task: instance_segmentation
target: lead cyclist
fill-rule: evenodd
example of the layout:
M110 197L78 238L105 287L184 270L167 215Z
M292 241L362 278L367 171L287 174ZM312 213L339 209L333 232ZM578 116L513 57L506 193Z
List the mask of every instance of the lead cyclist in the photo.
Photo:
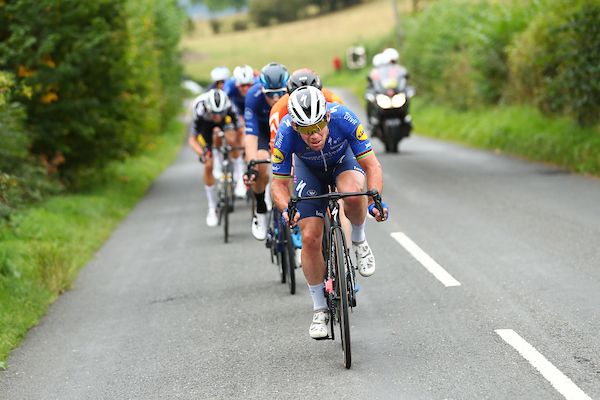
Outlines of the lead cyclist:
M375 155L370 142L357 116L345 106L335 103L327 103L322 92L313 86L304 86L291 93L288 102L288 115L282 119L275 139L272 157L272 168L273 174L272 193L274 201L289 224L287 205L290 199L291 159L295 154L294 191L299 198L327 193L330 184L334 184L339 192L362 192L366 182L369 189L373 188L382 193L383 187L383 175L381 166ZM329 311L324 293L325 263L321 249L325 214L327 205L326 200L310 200L298 203L298 210L293 222L299 224L303 240L301 256L303 268L313 302L313 316L308 335L315 339L328 337ZM352 248L356 256L359 273L367 278L375 272L375 260L364 231L367 209L378 222L387 220L388 206L382 202L384 215L380 214L374 206L373 200L364 196L343 198L345 211L352 225L351 234Z

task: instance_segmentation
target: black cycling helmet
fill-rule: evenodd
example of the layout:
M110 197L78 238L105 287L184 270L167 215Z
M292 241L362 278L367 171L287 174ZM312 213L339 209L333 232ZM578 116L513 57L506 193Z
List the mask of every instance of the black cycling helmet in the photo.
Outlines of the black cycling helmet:
M287 89L288 93L292 93L295 90L302 86L312 86L322 90L322 83L319 75L312 70L307 68L302 68L294 71L287 82Z
M261 71L260 77L260 81L264 89L272 91L275 90L282 91L286 91L286 86L289 76L288 70L284 65L277 63L271 63L264 66Z

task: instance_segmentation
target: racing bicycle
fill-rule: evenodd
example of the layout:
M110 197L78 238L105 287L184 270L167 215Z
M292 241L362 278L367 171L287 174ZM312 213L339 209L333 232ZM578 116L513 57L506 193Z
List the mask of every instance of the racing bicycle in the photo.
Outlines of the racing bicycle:
M374 189L364 192L353 192L339 193L334 191L321 195L306 197L292 197L288 205L290 227L297 211L297 203L304 200L312 200L323 199L327 200L327 206L328 216L325 220L323 239L323 253L327 270L325 278L325 294L330 314L330 335L324 339L335 340L334 325L339 325L341 342L343 354L343 364L348 370L351 366L351 347L349 313L356 305L356 293L359 289L356 279L356 271L357 267L353 264L343 231L340 219L340 207L339 200L347 197L358 196L368 196L372 198L378 211L383 215L383 207L381 203L381 195Z

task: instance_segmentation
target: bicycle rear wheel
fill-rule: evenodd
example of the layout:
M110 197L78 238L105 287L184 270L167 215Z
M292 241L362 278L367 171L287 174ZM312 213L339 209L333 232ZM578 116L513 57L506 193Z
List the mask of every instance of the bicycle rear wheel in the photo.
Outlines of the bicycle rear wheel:
M344 365L347 370L351 367L351 345L348 300L348 294L345 264L346 260L343 241L343 233L340 227L336 227L332 233L332 239L334 246L334 266L336 271L335 282L338 300L336 305L338 313L337 313L339 320L341 341L344 358Z

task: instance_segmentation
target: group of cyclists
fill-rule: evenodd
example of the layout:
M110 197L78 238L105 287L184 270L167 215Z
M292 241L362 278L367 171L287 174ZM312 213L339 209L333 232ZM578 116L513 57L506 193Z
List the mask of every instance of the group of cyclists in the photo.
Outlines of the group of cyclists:
M212 85L192 102L193 121L188 142L204 165L203 179L208 203L206 223L210 228L218 224L217 196L215 176L220 176L220 151L213 151L224 139L235 149L243 147L245 152L233 151L229 155L234 164L235 196L245 198L249 187L255 206L250 231L256 240L265 240L267 234L268 212L272 206L279 208L287 224L299 226L302 239L302 248L299 260L313 301L313 317L308 332L313 339L324 339L328 334L329 312L324 291L326 268L322 250L323 227L328 202L321 200L310 200L299 203L293 221L289 220L287 207L292 195L303 198L325 194L333 187L337 192L360 192L365 186L382 193L383 185L382 169L360 120L335 94L324 88L318 74L307 68L298 69L290 75L284 65L275 62L265 65L259 72L247 65L236 66L231 77L227 67L217 67L211 71ZM364 234L367 211L378 221L387 220L388 206L382 202L384 215L380 214L371 199L361 196L345 198L343 202L345 215L348 221L353 252L356 257L358 270L362 276L371 276L375 270L375 259ZM245 173L245 163L253 160L271 160L271 163L256 164L256 173Z

